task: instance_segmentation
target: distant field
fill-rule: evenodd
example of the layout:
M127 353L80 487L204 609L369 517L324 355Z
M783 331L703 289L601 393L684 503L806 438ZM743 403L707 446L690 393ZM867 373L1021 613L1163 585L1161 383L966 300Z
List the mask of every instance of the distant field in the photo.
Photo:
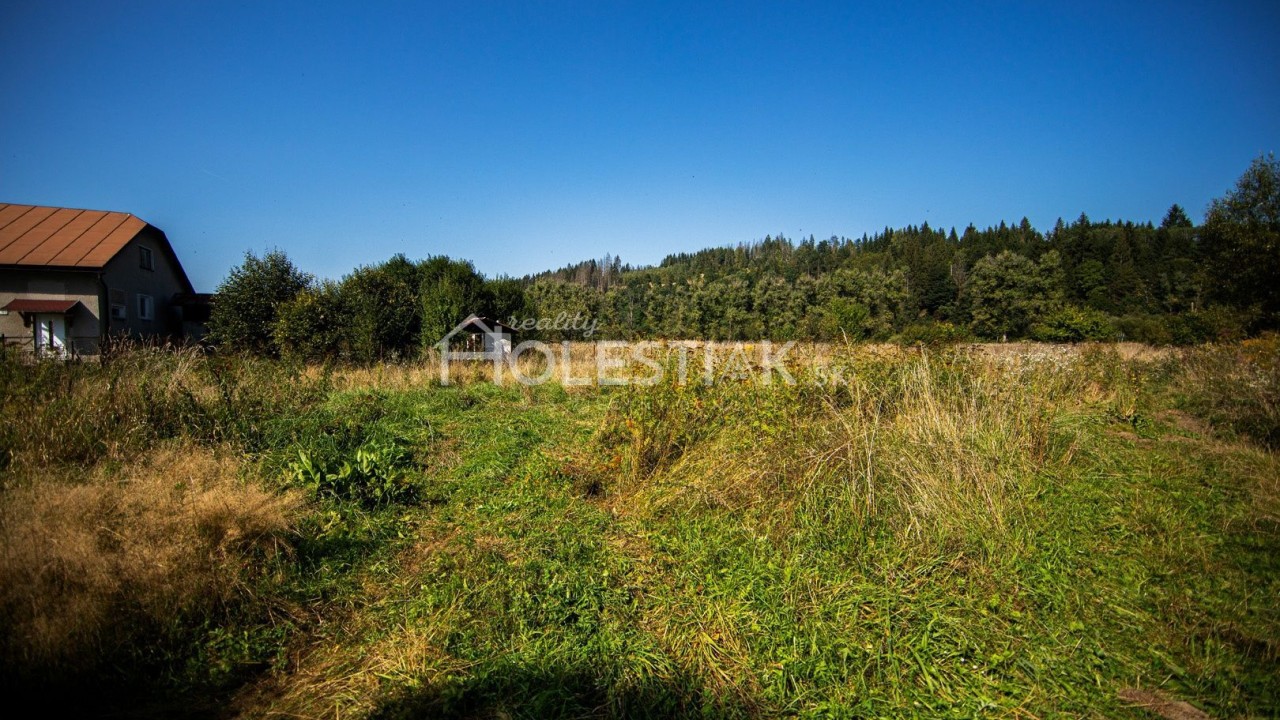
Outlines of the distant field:
M453 370L454 385L440 386L437 363L338 369L141 350L102 366L0 364L0 655L5 689L80 711L244 717L734 717L779 716L894 717L1268 717L1280 714L1280 341L1275 337L1226 346L1164 351L1135 345L801 346L789 358L795 385L717 365L713 380L623 387L493 384L483 363ZM591 348L571 349L573 377L591 372Z

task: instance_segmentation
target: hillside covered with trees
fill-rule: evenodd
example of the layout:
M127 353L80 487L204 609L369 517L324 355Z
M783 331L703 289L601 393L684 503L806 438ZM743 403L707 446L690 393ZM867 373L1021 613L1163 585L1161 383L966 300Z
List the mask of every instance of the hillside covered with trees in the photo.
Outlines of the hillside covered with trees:
M801 239L767 236L762 241L668 256L657 267L630 267L612 255L520 279L483 277L470 263L438 256L415 262L400 254L383 263L361 267L339 281L318 281L294 267L282 251L247 257L219 288L211 327L213 340L225 349L357 362L414 357L471 312L499 319L582 317L598 320L598 338L744 340L900 340L906 342L1027 338L1046 341L1129 340L1159 344L1185 344L1238 337L1280 327L1280 162L1271 156L1257 158L1227 195L1213 202L1199 226L1175 203L1159 222L1095 221L1082 214L1043 233L1026 221L986 228L944 229L922 224L853 238ZM571 331L543 331L541 340L582 339Z

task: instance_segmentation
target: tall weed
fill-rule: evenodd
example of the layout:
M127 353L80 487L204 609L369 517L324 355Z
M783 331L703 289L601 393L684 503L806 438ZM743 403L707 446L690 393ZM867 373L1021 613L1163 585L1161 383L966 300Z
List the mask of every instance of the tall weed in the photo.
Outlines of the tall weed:
M737 511L754 507L784 528L793 507L813 494L850 505L858 521L915 537L961 534L977 538L1006 528L1022 494L1033 491L1038 471L1050 458L1054 403L1079 389L1080 381L1066 365L1050 362L1010 363L957 351L871 355L855 353L820 371L803 369L794 386L778 382L662 383L618 396L597 439L629 471L630 489L640 506L658 509L692 501Z
M102 459L127 459L159 440L184 437L212 444L230 442L252 452L273 444L273 419L298 413L320 402L327 389L327 378L308 378L297 369L281 363L253 359L207 357L194 350L139 349L113 354L108 363L27 363L8 355L0 363L0 466L29 468L55 464L92 464Z

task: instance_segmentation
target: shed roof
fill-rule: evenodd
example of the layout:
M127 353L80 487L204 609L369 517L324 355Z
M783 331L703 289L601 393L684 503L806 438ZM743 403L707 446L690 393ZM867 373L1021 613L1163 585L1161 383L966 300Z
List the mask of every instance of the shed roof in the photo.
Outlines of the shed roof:
M102 268L131 240L149 224L129 213L11 204L0 204L0 265L14 265L95 269Z
M468 332L477 333L502 333L513 334L518 331L510 326L497 320L493 320L473 314L462 321L456 329Z

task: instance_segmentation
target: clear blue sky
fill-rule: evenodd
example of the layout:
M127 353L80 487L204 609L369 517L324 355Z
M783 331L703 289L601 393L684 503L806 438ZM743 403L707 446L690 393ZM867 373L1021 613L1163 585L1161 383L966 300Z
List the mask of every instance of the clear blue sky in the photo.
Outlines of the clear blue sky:
M892 3L868 10L857 3L632 3L76 2L4 0L0 4L0 201L130 211L167 231L199 290L212 290L245 251L281 247L304 269L329 278L401 251L414 259L440 253L472 260L487 275L528 273L611 252L634 264L654 263L668 253L759 239L767 234L855 236L887 226L993 224L1026 216L1046 230L1058 216L1155 220L1175 201L1198 220L1258 154L1280 149L1280 3L1011 2L984 5Z

